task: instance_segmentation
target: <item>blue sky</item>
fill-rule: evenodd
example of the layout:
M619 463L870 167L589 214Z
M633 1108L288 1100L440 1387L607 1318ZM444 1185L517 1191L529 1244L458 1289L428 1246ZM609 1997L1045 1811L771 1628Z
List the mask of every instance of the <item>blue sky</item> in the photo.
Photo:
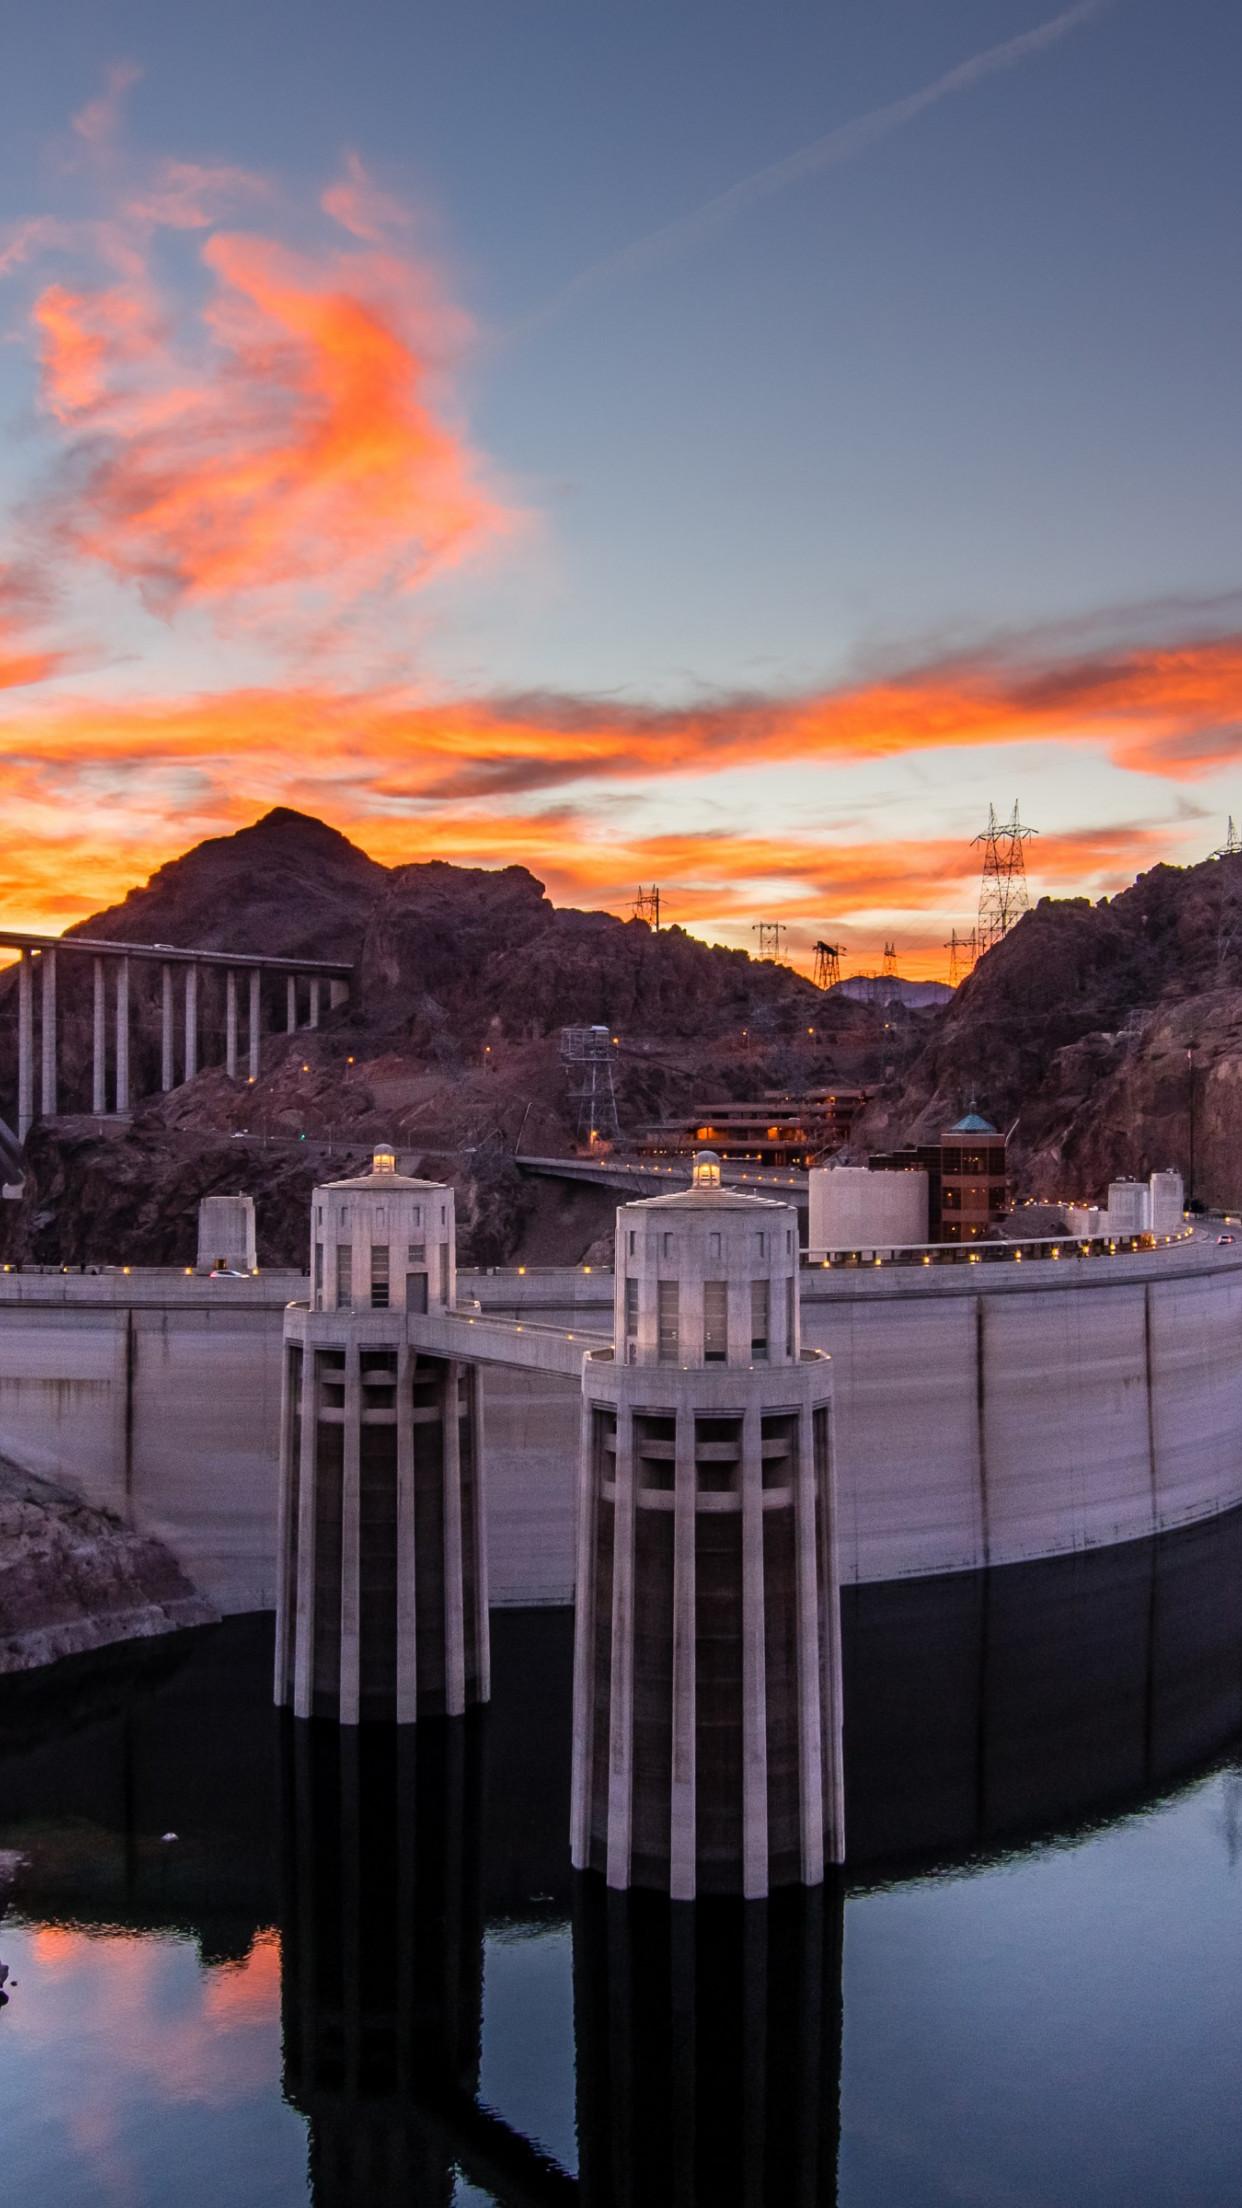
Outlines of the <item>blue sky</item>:
M1242 22L1218 0L1112 0L838 161L743 202L665 249L627 254L747 178L1059 15L1016 0L868 0L868 6L637 4L231 4L204 9L53 3L9 16L0 44L0 225L48 215L80 226L160 161L227 166L264 180L264 195L227 217L303 253L324 252L321 195L351 155L409 216L398 243L473 324L434 403L518 527L385 609L380 642L371 595L347 660L353 690L404 680L453 705L531 693L638 712L838 693L957 660L1060 663L1139 642L1164 654L1231 640L1238 625L1239 142L1236 121ZM508 813L558 894L583 894L556 849L596 842L595 893L615 904L628 857L668 855L694 926L744 939L746 891L875 936L899 930L926 965L948 919L970 920L966 881L926 898L947 849L1015 796L1048 838L1048 887L1112 887L1154 856L1197 857L1219 840L1234 791L1232 722L1221 737L1219 667L1185 769L1117 753L1085 709L1070 727L867 755L693 753L514 791ZM87 728L98 701L302 682L303 648L257 641L249 609L182 600L153 614L127 575L57 548L58 635L73 634L74 664L4 693L19 748L69 701ZM93 422L50 422L28 333L35 288L65 275L35 255L8 286L0 376L0 480L15 544L89 451ZM186 841L166 794L179 789L191 831L255 811L282 770L243 788L220 756L188 766L154 730L108 800L121 868ZM911 903L851 863L834 907L834 880L745 872L732 899L695 876L680 836L935 846ZM428 837L456 856L503 857L492 810L342 785L336 751L320 806L391 859ZM111 166L84 167L70 122L122 62L142 72L119 99ZM184 315L206 296L197 230L151 248L162 294ZM83 761L62 749L23 798L36 837L47 805L81 805Z

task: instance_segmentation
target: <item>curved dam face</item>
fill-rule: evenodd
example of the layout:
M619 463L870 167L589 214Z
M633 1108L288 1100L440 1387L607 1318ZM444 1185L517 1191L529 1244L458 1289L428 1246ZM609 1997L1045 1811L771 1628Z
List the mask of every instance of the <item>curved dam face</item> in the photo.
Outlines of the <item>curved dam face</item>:
M898 1269L803 1276L803 1338L833 1358L842 1581L865 1582L986 1568L1144 1538L1217 1514L1242 1500L1242 1264L1203 1245L1168 1254L1007 1267L962 1265L924 1273Z
M803 1342L832 1355L841 1581L851 1584L967 1572L1134 1541L1212 1517L1242 1502L1242 1251L1203 1240L1174 1250L1101 1259L803 1271L801 1282ZM163 1540L201 1591L227 1612L274 1604L282 1343L285 1305L306 1297L306 1280L292 1273L218 1282L166 1270L90 1276L0 1272L0 1452ZM482 1388L490 1598L500 1607L572 1602L582 1391L572 1376L486 1364ZM612 1339L612 1273L561 1268L460 1276L460 1295L491 1315L530 1321L532 1342L558 1326ZM660 1367L651 1367L651 1409L660 1410Z

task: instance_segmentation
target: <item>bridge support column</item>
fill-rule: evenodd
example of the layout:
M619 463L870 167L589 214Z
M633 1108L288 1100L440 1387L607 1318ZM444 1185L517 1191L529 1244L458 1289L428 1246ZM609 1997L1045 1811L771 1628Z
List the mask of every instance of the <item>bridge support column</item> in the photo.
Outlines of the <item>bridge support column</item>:
M119 1116L128 1116L131 1106L129 992L130 971L128 958L120 958L117 963L116 984L116 1050L115 1067L116 1111Z
M185 977L185 1004L184 1081L189 1082L196 1078L198 1067L198 967L192 964L187 967Z
M261 976L259 969L252 969L249 978L249 1009L248 1030L249 1052L249 1078L252 1083L257 1083L260 1073Z
M238 1019L237 990L237 978L234 969L228 969L226 976L226 1072L229 1079L235 1080L237 1072Z
M296 977L291 974L286 977L286 1032L291 1034L295 1032L297 1027L297 990Z
M57 1000L56 951L45 948L41 953L42 973L41 1071L41 1109L44 1117L55 1116L58 1107L56 1038Z
M19 993L18 1038L18 1140L24 1143L33 1119L33 953L24 948L20 954L18 987Z
M309 1026L313 1029L318 1029L320 1022L320 978L316 976L311 979L309 986L310 1009L309 1016Z
M336 1009L348 1000L348 984L340 979L331 978L329 982L329 1001L330 1009Z
M95 957L93 961L93 1043L92 1066L92 1109L97 1117L107 1113L106 1071L106 986L103 958Z
M162 969L161 1025L161 1085L164 1093L170 1092L174 1086L174 1020L172 967L165 962Z

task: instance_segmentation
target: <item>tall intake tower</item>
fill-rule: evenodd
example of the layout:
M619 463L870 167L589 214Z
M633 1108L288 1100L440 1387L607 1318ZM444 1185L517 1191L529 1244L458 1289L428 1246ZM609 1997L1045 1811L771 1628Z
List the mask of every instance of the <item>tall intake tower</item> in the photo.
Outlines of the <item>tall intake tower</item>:
M654 1886L681 1900L715 1892L760 1897L783 1885L815 1885L843 1854L840 1627L833 1502L830 1361L800 1347L797 1214L792 1206L723 1189L718 1158L699 1153L690 1190L623 1206L617 1213L615 1348L586 1358L577 1576L572 1854L576 1868L602 1870L610 1887Z
M456 1714L489 1697L489 1650L477 1367L418 1349L411 1337L455 1306L455 1227L452 1189L396 1173L393 1152L378 1149L371 1174L315 1188L312 1201L312 1302L286 1312L275 1694L299 1716L412 1721L424 1714Z

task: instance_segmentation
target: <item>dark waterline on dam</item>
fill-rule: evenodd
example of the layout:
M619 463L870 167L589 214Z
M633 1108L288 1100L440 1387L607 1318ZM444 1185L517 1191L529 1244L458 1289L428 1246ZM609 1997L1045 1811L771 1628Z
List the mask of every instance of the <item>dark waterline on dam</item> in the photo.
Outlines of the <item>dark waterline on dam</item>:
M583 2203L593 2208L918 2208L1226 2203L1242 2196L1242 1511L1159 1541L983 1575L848 1590L843 1598L848 1865L824 1890L751 1905L617 1896L571 1874L567 1849L572 1621L567 1611L495 1614L491 1709L410 1732L295 1723L270 1708L271 1620L250 1617L0 1683L0 1851L15 1879L0 1942L12 1979L0 2022L0 2136L7 2187L44 2208L261 2208Z

